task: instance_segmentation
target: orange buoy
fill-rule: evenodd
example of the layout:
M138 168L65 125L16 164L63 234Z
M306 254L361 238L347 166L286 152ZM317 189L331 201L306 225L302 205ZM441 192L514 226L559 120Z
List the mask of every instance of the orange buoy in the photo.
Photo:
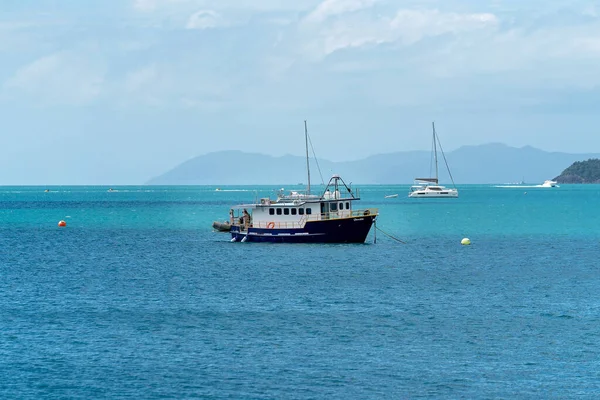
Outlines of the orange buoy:
M66 227L67 224L66 223L64 220L62 220L58 222L58 226L61 227Z

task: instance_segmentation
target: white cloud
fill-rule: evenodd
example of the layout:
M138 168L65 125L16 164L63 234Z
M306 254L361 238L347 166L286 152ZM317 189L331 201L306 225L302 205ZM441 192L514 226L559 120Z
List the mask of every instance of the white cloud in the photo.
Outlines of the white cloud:
M523 80L532 85L563 84L592 85L599 81L588 64L600 58L600 25L588 21L594 10L587 10L586 19L555 22L559 11L541 14L536 7L512 9L506 1L495 9L489 2L464 4L455 2L404 0L402 9L396 9L398 2L387 0L306 0L289 4L274 0L255 1L245 0L129 0L139 14L132 18L133 24L149 20L161 21L148 29L139 29L134 35L123 30L110 45L97 38L83 39L102 43L103 53L95 57L92 51L66 51L43 57L20 69L3 87L5 93L27 93L35 98L68 103L85 103L106 95L121 98L129 104L160 102L169 105L182 98L187 106L199 104L225 104L231 93L244 88L250 98L261 90L261 84L273 84L274 94L279 90L277 85L295 81L300 86L313 84L319 79L345 82L342 75L361 74L377 80L379 71L388 71L397 85L408 85L410 81L431 82L435 79L459 78L467 86L475 74L488 75L516 86ZM240 28L226 34L230 44L223 49L219 30L213 32L215 39L209 42L205 35L191 35L182 29L207 29L236 25ZM56 38L38 44L46 46L28 54L45 54L49 48L73 48L78 46L75 38L60 44ZM110 81L105 81L106 64L111 65ZM168 32L156 33L155 26L167 27ZM0 35L15 24L4 26L0 24ZM552 79L551 83L544 83L541 76ZM236 64L224 62L233 58L237 60ZM287 11L268 13L279 8ZM271 20L282 21L276 26Z
M494 28L498 25L498 20L494 14L486 13L472 13L468 14L452 13L444 13L437 10L399 10L390 24L389 37L389 41L400 40L405 44L411 44L419 41L425 37L437 36L450 33L453 34L464 32L476 31L488 28Z
M141 14L147 26L158 27L171 30L186 29L203 29L244 25L251 21L255 25L269 25L286 26L297 20L300 13L307 13L318 4L320 0L297 0L291 1L269 0L130 0L137 20ZM353 2L372 2L377 0L345 0Z
M117 80L111 88L111 95L116 99L115 103L123 107L148 106L166 108L181 106L185 108L207 106L208 108L225 106L229 100L229 96L235 92L235 77L225 76L221 73L213 71L210 66L203 65L204 58L200 55L193 54L186 57L184 61L180 59L161 60L130 71Z
M393 17L372 17L368 15L358 14L347 15L343 18L338 18L328 21L321 18L316 31L315 26L302 28L302 39L305 45L304 50L306 55L314 59L319 59L341 49L386 43L393 43L398 42L404 45L412 45L427 37L432 37L450 34L455 35L497 28L498 20L495 15L488 13L446 13L435 10L409 10L398 10ZM344 11L348 12L356 10L359 5L365 6L373 3L367 0L358 0L343 7L336 8L332 6L325 8L330 12L319 12L318 16L333 15L341 15ZM321 6L331 0L326 0Z
M186 25L186 29L205 29L214 28L219 26L223 26L225 23L220 15L214 11L210 10L202 10L196 12L190 16Z
M35 100L41 102L71 104L84 104L92 101L101 95L106 71L102 63L96 62L90 58L68 52L58 52L38 59L29 64L22 67L4 84L4 89L10 93L25 94L30 96Z
M357 11L373 6L376 0L325 0L314 9L306 18L306 22L321 22L330 17Z
M146 18L156 21L154 26L159 26L164 28L183 29L196 29L200 30L227 26L233 24L232 18L239 17L239 15L232 15L226 21L221 12L210 9L203 8L205 1L201 0L136 0L134 7L139 13L146 14Z
M261 12L284 11L305 11L310 9L320 2L317 0L296 0L292 1L272 0L221 0L217 1L211 0L132 0L134 9L141 12L151 12L163 9L177 10L186 9L211 8L211 9L237 11L243 10Z
M469 54L473 64L468 66L471 71L481 71L487 73L502 73L509 72L524 85L531 86L540 85L544 88L558 87L562 88L567 87L590 88L600 84L600 76L596 72L595 66L600 62L600 43L597 38L600 37L600 27L591 26L585 27L567 27L551 29L542 29L533 32L517 29L497 35L489 42L478 41L473 47L463 50L463 53ZM454 62L448 64L448 68L454 68L454 75L462 67Z
M134 0L133 5L134 9L135 9L142 12L148 12L153 11L160 5L161 1L159 0Z

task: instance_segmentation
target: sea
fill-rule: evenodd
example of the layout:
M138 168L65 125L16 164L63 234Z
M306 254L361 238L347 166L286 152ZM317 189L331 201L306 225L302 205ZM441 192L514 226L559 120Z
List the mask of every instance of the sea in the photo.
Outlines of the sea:
M360 189L361 207L378 207L380 215L365 244L281 244L231 243L229 235L212 231L212 221L227 219L230 206L273 195L279 186L190 186L66 187L0 187L0 399L417 399L422 398L475 399L533 399L600 398L600 185L562 185L554 189L531 186L459 185L459 199L408 199L409 185L353 185ZM470 238L471 246L461 246L461 239ZM287 185L286 190L301 189L296 185Z

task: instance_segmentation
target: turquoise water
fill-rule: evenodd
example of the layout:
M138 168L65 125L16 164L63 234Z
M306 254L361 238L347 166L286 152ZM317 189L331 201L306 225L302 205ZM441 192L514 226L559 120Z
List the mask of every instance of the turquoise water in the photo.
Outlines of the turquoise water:
M52 187L48 194L40 187L0 187L0 366L2 398L322 398L596 398L600 393L598 344L600 315L598 260L600 253L600 186L563 185L559 188L502 188L474 185L459 187L460 199L430 200L405 198L409 186L361 186L362 205L381 209L377 227L407 243L402 245L379 232L363 245L302 245L230 243L228 235L211 232L211 221L226 218L229 206L269 195L277 188L215 187L115 187ZM470 237L472 246L460 246L462 237ZM56 226L62 218L69 224L65 229ZM386 200L383 196L396 193L400 197Z

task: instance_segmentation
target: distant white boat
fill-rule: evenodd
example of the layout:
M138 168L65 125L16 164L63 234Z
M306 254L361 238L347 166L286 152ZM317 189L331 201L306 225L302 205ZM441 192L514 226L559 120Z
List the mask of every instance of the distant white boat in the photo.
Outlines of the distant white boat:
M559 187L556 181L548 180L547 180L540 186L543 187Z
M385 198L397 198L398 196L398 194L391 194L393 195L387 195L383 197Z
M415 185L411 186L409 194L409 197L418 198L458 198L458 190L455 188L447 188L444 186L439 185L438 170L437 148L439 140L436 133L434 123L432 123L433 133L433 141L432 152L434 157L435 167L435 178L415 178ZM440 150L444 159L447 169L453 184L454 185L453 179L443 151L440 144Z

